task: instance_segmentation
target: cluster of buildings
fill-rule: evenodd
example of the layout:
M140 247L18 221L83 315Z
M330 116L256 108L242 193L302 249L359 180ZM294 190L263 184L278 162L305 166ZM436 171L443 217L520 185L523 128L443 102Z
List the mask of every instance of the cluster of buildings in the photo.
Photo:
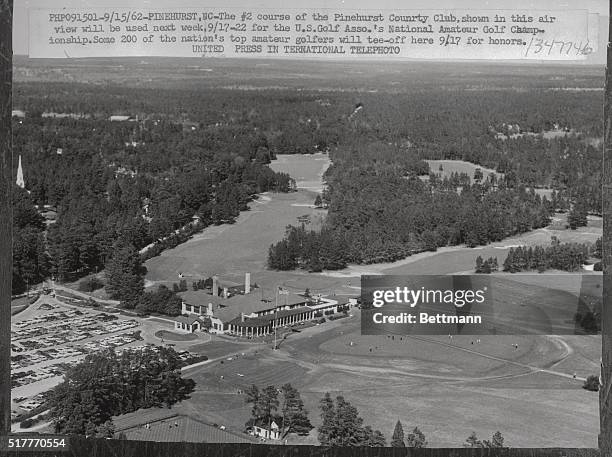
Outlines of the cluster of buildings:
M175 330L183 332L191 332L207 330L211 333L250 337L260 337L273 333L276 328L295 325L343 310L347 310L356 304L356 299L337 300L298 294L279 288L268 293L260 289L251 287L250 274L246 272L243 284L221 281L216 276L212 278L212 287L203 289L178 293L182 300L182 315L175 318Z

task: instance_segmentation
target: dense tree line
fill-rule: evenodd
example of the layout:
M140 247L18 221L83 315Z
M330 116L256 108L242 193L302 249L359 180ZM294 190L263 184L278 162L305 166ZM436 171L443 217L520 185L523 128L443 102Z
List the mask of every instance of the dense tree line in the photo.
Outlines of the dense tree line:
M434 155L427 148L421 151L422 158L452 159L463 160L478 164L504 174L507 181L513 185L520 184L525 186L538 188L543 187L555 189L569 203L574 202L577 196L583 196L585 208L590 212L601 214L602 209L601 192L601 172L600 168L601 150L584 135L576 134L553 138L546 138L541 135L526 135L516 138L498 139L492 134L466 139L456 151L450 150L440 152Z
M13 260L12 293L16 294L24 292L27 287L40 282L49 274L49 257L47 252L44 233L45 229L44 219L39 215L29 194L19 187L14 186L13 193Z
M15 83L15 106L34 116L47 112L85 114L103 120L116 113L178 121L188 119L198 126L243 126L258 129L273 147L274 152L309 152L342 142L356 130L369 139L409 140L416 145L429 148L439 156L470 151L469 141L479 141L481 137L492 138L490 130L503 131L503 125L518 124L521 130L536 133L553 129L555 124L581 132L589 137L601 137L601 94L594 91L553 91L548 88L568 84L576 86L603 87L601 72L594 71L574 78L568 74L565 82L555 81L549 76L558 74L557 69L533 69L520 75L511 76L504 70L504 78L499 78L499 68L477 73L468 67L464 74L432 68L428 72L419 67L403 85L392 87L379 85L386 75L375 72L376 93L333 90L339 80L337 70L330 77L330 90L320 90L321 76L317 70L316 90L308 90L309 80L300 81L301 90L280 89L237 90L221 87L211 87L207 78L187 74L178 79L162 78L163 82L150 82L146 87L130 85L107 85L103 91L89 84L67 83ZM364 109L351 117L357 104ZM348 75L342 74L342 87L346 86ZM474 84L487 89L475 93ZM174 67L171 72L185 71Z
M181 314L182 302L181 298L175 292L170 290L164 285L160 285L156 291L146 292L141 295L138 302L135 306L135 309L143 313L149 313L153 312L173 316L177 316Z
M506 181L494 182L488 178L478 183L465 183L460 189L448 178L425 181L418 177L425 171L421 163L409 150L377 143L349 148L339 148L331 153L333 164L325 175L328 187L323 197L328 203L328 216L321 231L306 230L304 226L288 228L284 239L270 247L268 261L269 268L285 270L301 267L311 271L342 268L349 263L365 264L395 261L417 252L435 250L441 246L465 244L471 247L501 240L506 237L548 225L550 221L550 205L547 199L522 186L510 186Z
M15 213L18 218L15 242L16 253L14 287L16 293L50 274L59 280L66 280L105 268L111 259L118 238L139 250L152 243L158 243L144 254L149 257L188 239L193 233L211 224L231 222L243 211L254 194L268 190L286 192L294 189L294 181L286 174L273 172L266 164L271 158L265 138L255 131L200 129L185 131L182 125L171 121L113 122L102 119L61 119L29 117L15 124L14 135L15 153L22 156L27 193L19 190L14 201ZM40 219L25 214L35 212L34 205L49 205L57 209L56 221L46 230ZM234 141L238 134L244 143Z
M48 232L49 272L60 279L104 268L120 233L138 250L156 241L144 256L158 255L162 249L175 246L208 224L232 222L254 193L268 190L289 191L295 184L286 174L274 173L266 166L278 153L309 153L329 150L334 164L325 176L331 189L322 195L322 203L330 209L330 223L311 244L323 246L318 260L290 259L288 263L312 264L308 269L331 268L347 262L367 263L394 260L415 251L464 242L471 246L485 242L484 228L465 229L481 206L492 205L505 212L503 224L492 224L490 215L485 215L483 225L503 233L519 233L526 227L539 227L545 218L535 197L526 197L521 189L545 186L557 189L556 202L546 204L549 210L573 207L579 198L588 212L600 212L601 202L598 139L602 136L597 92L550 91L548 82L513 75L475 96L464 88L475 80L429 72L428 78L414 78L405 86L375 93L287 89L235 90L210 86L198 78L186 76L178 84L165 80L144 88L106 84L102 90L87 83L15 83L15 107L27 111L26 119L15 122L15 153L23 155L26 181L33 203L57 205L58 219ZM431 172L423 159L464 159L503 172L502 190L471 190L465 176L456 176L439 185L418 182L416 177ZM564 137L544 135L556 125L577 132ZM506 125L520 125L519 135L499 138ZM109 115L130 114L135 122L109 122ZM292 246L280 246L276 257L283 259ZM349 252L339 259L335 252L345 243ZM69 114L74 117L50 118L48 112ZM581 81L592 81L593 77L581 74ZM517 92L513 84L519 84L527 90ZM497 198L522 201L500 203ZM286 261L271 261L283 268ZM35 253L25 255L31 264ZM370 233L380 231L380 241ZM436 81L445 80L442 91ZM19 274L15 283L26 282ZM486 87L486 78L476 77ZM392 209L381 208L387 201Z
M145 271L139 254L133 244L123 238L119 238L113 245L112 253L107 261L105 273L106 279L106 284L105 289L110 298L120 300L125 307L134 308L141 298L144 288L144 282L143 275Z
M504 439L500 431L496 431L492 436L491 440L479 440L475 432L473 432L469 435L464 444L464 447L473 448L505 448Z
M589 208L586 200L578 198L573 205L572 208L568 214L568 218L567 218L569 229L575 230L579 227L587 226L588 222L588 218L587 217Z
M592 254L594 249L593 245L585 243L561 243L554 240L550 246L537 246L533 247L521 246L514 248L510 248L506 258L503 263L503 271L512 273L524 271L535 271L542 272L550 269L554 269L566 271L579 271L587 260Z
M114 432L111 416L128 413L143 408L169 406L188 397L195 385L194 380L182 378L180 372L182 362L176 352L170 348L160 347L155 350L148 348L138 351L125 350L119 356L112 350L88 355L84 361L70 368L67 372L63 382L48 393L48 402L56 433L67 434L112 436Z
M168 289L165 285L158 286L157 290L145 292L143 275L147 272L143 264L143 258L134 247L121 236L114 245L112 254L108 261L104 272L106 280L105 289L110 298L119 300L124 308L135 309L141 313L159 313L174 316L181 314L182 299L176 293L187 290L187 280L181 280L179 284L173 283L173 290Z

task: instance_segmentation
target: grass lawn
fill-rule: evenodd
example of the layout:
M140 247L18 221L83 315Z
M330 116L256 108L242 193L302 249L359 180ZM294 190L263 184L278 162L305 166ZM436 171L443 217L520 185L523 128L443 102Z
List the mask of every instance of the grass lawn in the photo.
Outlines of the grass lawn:
M11 306L11 315L15 315L27 309L29 305L27 304L23 304L25 305L19 305Z
M30 301L34 299L36 295L32 294L31 296L26 296L14 299L11 300L11 315L15 315L27 309L30 305Z
M312 328L292 337L277 351L261 350L255 355L212 364L189 374L197 383L197 388L188 403L189 407L210 414L218 422L240 428L249 417L250 409L238 391L253 383L261 387L289 382L298 388L315 427L320 423L318 405L325 392L343 396L358 408L365 422L382 431L389 438L396 420L401 419L405 429L417 426L424 432L431 447L459 446L473 430L482 439L500 430L510 446L529 447L546 446L595 447L597 442L598 396L582 389L580 381L536 371L539 366L549 366L564 357L580 375L588 374L598 365L582 357L569 359L580 351L596 356L597 337L562 337L572 349L572 355L568 356L565 346L547 336L483 337L477 352L532 366L535 370L491 359L467 351L473 348L469 337L453 337L454 348L447 345L447 336L427 337L428 341L406 339L393 341L386 337L365 337L360 335L356 320L348 325ZM300 443L317 443L315 430L309 438L298 438ZM563 372L572 373L560 364L554 367ZM374 353L369 353L368 347L378 347ZM520 345L517 351L511 344L516 342Z
M155 337L162 338L165 340L172 341L192 341L198 339L197 335L190 333L177 333L166 330L160 330L155 333Z
M449 179L452 173L466 173L473 182L474 171L479 168L482 171L484 180L488 177L490 173L494 173L498 178L503 177L503 174L495 171L495 170L484 167L468 162L460 160L426 160L430 167L430 171L436 174L440 174L443 178L448 177ZM443 170L439 170L440 165L442 166Z

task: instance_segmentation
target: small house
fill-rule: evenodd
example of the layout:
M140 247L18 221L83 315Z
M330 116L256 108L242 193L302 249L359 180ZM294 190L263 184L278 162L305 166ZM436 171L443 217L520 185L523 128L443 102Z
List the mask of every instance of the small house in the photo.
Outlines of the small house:
M250 433L255 436L265 439L280 440L280 430L278 425L273 420L271 424L264 424L260 421L253 421L250 426Z

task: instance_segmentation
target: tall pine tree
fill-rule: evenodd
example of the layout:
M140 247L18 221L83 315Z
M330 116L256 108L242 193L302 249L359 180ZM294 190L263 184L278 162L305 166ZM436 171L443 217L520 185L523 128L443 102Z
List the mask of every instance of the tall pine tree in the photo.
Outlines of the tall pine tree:
M138 303L143 293L144 288L143 269L142 261L138 252L132 244L120 238L113 246L113 254L107 262L105 272L107 283L105 289L111 298L120 300L123 306L130 309L134 308Z
M282 415L281 426L283 434L295 433L299 435L307 435L313 427L308 418L308 413L306 409L299 393L291 384L287 383L280 388L283 395L283 400L281 410Z
M404 433L402 425L400 421L401 420L398 420L395 426L392 437L391 446L394 447L405 447L404 438Z

